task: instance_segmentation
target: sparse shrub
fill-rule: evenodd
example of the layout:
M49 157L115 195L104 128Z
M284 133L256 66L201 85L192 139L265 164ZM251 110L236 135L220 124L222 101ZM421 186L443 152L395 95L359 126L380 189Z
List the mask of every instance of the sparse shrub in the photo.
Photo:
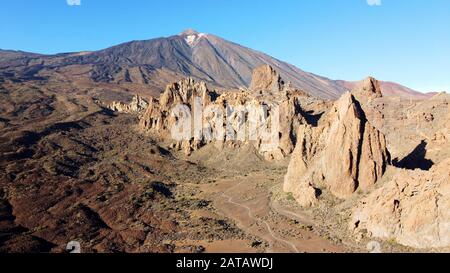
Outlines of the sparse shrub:
M290 192L288 193L287 194L286 199L289 201L295 201L295 199L293 195L294 194Z
M167 185L161 182L157 182L156 181L149 183L146 187L146 189L144 193L144 196L149 199L153 199L155 198L157 194L159 194L167 198L173 198L173 194L170 189Z
M398 244L395 238L389 238L391 239L387 240L387 243L392 246L395 245L397 245Z
M253 248L257 248L261 246L262 244L262 242L258 240L255 241L254 240L251 244L252 249Z

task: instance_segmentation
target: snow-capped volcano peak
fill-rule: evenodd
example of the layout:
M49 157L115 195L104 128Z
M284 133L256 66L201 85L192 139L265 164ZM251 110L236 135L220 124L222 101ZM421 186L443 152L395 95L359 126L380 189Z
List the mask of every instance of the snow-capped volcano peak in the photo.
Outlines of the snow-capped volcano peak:
M206 36L208 34L202 33L200 33L192 29L189 29L184 31L179 35L182 36L183 36L187 44L192 47L196 45L201 38Z
M193 29L188 29L186 30L185 30L178 35L182 36L186 36L197 35L199 34L199 32Z

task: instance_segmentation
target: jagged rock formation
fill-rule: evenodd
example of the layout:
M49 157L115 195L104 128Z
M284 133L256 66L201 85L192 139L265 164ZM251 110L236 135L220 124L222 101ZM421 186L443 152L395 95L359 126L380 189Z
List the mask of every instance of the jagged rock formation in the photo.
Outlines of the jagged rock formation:
M315 187L314 179L323 177L314 177L317 175L312 172L308 175L309 167L309 162L312 158L314 152L311 145L315 136L313 134L313 128L308 125L301 125L298 130L297 137L297 144L291 158L287 173L285 177L284 188L284 192L290 192L300 205L305 207L312 206L317 202L317 195Z
M285 192L291 192L300 204L307 206L314 203L315 196L314 186L326 186L336 197L346 198L353 194L357 189L365 190L376 183L384 173L387 166L390 162L390 157L386 147L386 141L384 136L367 121L365 114L358 102L351 93L346 93L337 101L329 112L320 123L318 127L312 127L308 125L300 126L297 136L297 144L285 179L284 188Z
M353 212L350 228L357 232L367 230L369 236L395 241L401 244L417 248L438 248L450 246L450 165L450 158L434 167L429 171L414 170L416 171L400 170L391 181L362 200Z
M295 130L300 124L305 122L302 116L298 97L305 96L303 92L284 86L280 76L269 66L263 66L254 73L255 77L252 82L250 91L234 92L227 92L219 96L215 92L209 91L204 82L197 83L192 79L187 79L168 86L159 100L152 100L146 112L140 122L140 126L144 131L155 133L163 139L171 139L170 132L178 120L171 113L175 106L180 105L185 106L186 115L191 114L192 124L200 124L200 128L196 127L191 131L192 137L181 141L177 139L172 145L172 149L182 149L188 154L213 141L219 148L226 144L234 148L251 143L267 160L275 160L282 159L293 151L295 143ZM195 98L201 98L198 108L203 108L198 120L195 115L196 103ZM279 126L272 136L263 137L277 122ZM250 135L249 131L253 124L256 128L255 135ZM271 146L266 142L271 142L276 138L276 146ZM225 130L221 133L215 130L220 127ZM214 131L216 135L212 135Z
M276 93L281 91L284 87L284 82L278 72L274 70L271 66L267 65L262 66L258 67L253 71L252 81L249 89L254 92L258 92L262 93L265 92Z
M168 110L172 107L178 104L182 104L193 105L193 100L196 96L202 98L203 105L206 105L212 102L214 92L208 90L205 83L203 82L196 83L192 78L188 78L168 86L165 91L162 95L160 99L160 105L163 110Z
M381 87L381 83L376 79L372 77L369 77L358 83L351 92L359 102L367 117L373 126L380 130L383 126L384 116L380 108L383 108L379 104L379 99L383 97Z
M107 108L111 109L113 111L121 113L140 113L146 110L149 105L147 101L138 95L135 95L132 100L130 104L126 104L122 102L117 102L115 101L110 104Z
M294 149L296 136L296 130L300 125L306 122L301 114L302 110L298 98L309 96L305 92L292 88L290 84L286 84L277 71L269 65L264 65L255 69L253 73L252 81L249 88L249 92L253 95L259 104L263 104L268 103L279 107L279 149L271 153L267 158L276 159L282 159L287 155L292 153Z
M381 85L379 81L372 77L368 77L356 85L356 87L352 89L352 92L355 97L360 101L361 100L369 99L378 98L382 97Z
M191 115L191 110L194 110L195 104L195 98L201 98L202 107L205 107L210 104L216 96L215 92L209 91L203 81L198 83L190 77L179 82L168 85L165 91L161 96L159 101L152 99L146 111L140 121L140 127L145 131L157 133L161 138L166 140L171 138L171 129L177 121L177 118L170 114L174 107L182 105L188 107L189 112L185 113L187 115ZM185 151L186 154L190 154L191 150L199 149L202 139L196 135L195 140L191 139L178 140L172 147L178 150L181 149Z

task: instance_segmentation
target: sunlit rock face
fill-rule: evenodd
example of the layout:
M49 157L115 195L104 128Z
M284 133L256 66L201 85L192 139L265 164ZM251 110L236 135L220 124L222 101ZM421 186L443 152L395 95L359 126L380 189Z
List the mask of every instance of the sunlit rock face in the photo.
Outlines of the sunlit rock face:
M278 72L274 70L270 65L264 65L257 68L253 71L252 81L249 89L254 92L268 93L277 93L282 91L284 87L284 82Z
M294 196L301 205L308 206L313 205L315 201L315 194L314 187L322 186L327 188L336 196L340 198L348 198L358 189L367 189L378 181L384 173L387 166L390 162L390 157L386 147L385 137L367 121L364 112L355 98L351 93L346 93L338 100L317 127L305 126L300 126L297 136L297 144L285 179L284 188L285 192L292 192Z
M182 149L187 154L213 142L219 147L226 145L237 148L248 144L253 145L260 154L267 160L279 160L292 153L295 145L296 130L300 124L306 123L301 113L300 103L298 98L306 95L305 93L284 85L277 72L268 65L256 70L249 90L237 92L225 92L219 96L216 92L209 90L204 82L196 82L192 79L186 79L168 86L159 99L150 101L149 106L140 121L140 128L144 131L154 133L166 140L172 138L173 128L178 125L180 118L173 115L173 111L181 109L191 122L192 128L192 137L174 141L173 149ZM217 128L223 128L222 132Z
M389 240L394 240L400 244L417 248L441 248L450 246L450 158L433 167L430 171L414 170L399 170L393 179L359 202L353 212L350 228L356 233L366 229L369 236Z

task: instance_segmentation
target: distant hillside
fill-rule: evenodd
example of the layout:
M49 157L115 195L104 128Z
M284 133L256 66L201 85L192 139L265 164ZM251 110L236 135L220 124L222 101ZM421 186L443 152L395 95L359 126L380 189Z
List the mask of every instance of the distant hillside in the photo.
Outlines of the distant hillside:
M393 82L388 82L380 81L381 85L381 89L384 96L389 96L405 98L410 99L426 99L432 97L435 93L422 93L418 91L409 88ZM348 89L351 90L359 83L359 81L353 82L340 80L335 82Z

